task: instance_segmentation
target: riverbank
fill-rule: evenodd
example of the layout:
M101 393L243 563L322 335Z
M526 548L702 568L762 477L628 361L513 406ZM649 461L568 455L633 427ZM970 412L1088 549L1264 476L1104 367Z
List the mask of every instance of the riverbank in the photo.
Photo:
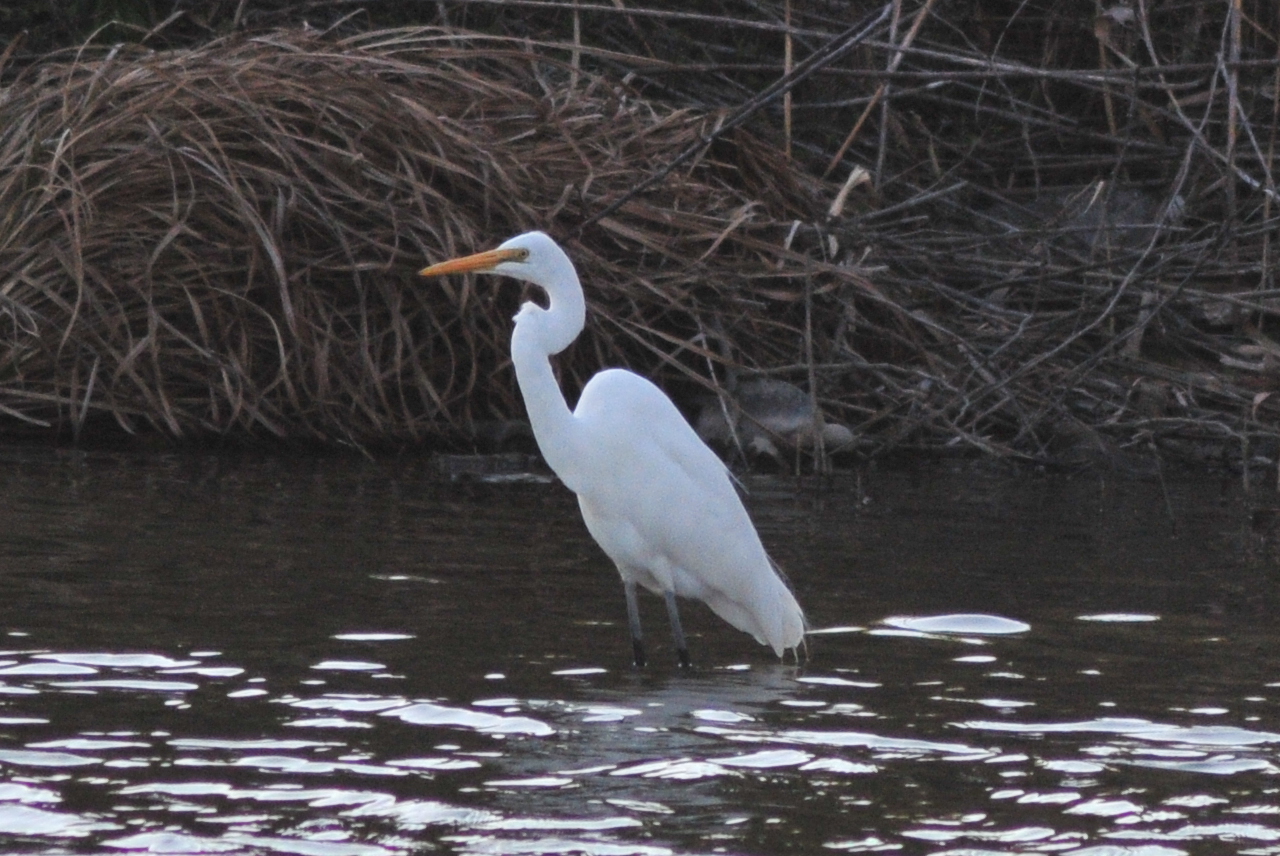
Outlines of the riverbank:
M516 284L416 281L423 264L539 227L563 242L579 266L591 303L587 333L557 361L569 398L599 367L624 364L655 378L692 414L706 394L728 395L741 377L782 378L809 392L827 418L854 431L850 456L963 449L1014 459L1148 470L1170 456L1265 469L1280 459L1273 271L1276 10L1260 8L1234 31L1206 4L1195 23L1110 10L1091 22L1028 6L1020 16L952 21L926 3L882 20L793 88L768 88L855 23L797 17L789 31L774 21L721 16L721 30L657 7L632 32L616 13L567 14L492 18L485 33L453 26L356 32L290 28L236 33L193 46L96 45L6 67L0 114L0 271L0 428L6 436L72 439L119 431L187 440L220 437L376 447L501 448L519 434L521 408L506 353L510 319L523 295ZM750 59L787 44L795 61L739 62L722 50L735 35L751 34Z

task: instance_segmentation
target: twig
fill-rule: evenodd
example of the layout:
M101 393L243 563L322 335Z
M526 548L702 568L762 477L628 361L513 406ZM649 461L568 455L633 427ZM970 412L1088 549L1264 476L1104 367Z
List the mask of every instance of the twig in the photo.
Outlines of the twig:
M656 171L635 187L584 220L576 232L581 235L587 227L612 214L628 202L662 181L675 169L708 147L719 137L741 125L757 111L797 85L815 72L838 59L870 35L889 14L893 0L876 13L867 16L835 37L796 66L792 71L727 115L711 133L702 135L678 154L660 170Z

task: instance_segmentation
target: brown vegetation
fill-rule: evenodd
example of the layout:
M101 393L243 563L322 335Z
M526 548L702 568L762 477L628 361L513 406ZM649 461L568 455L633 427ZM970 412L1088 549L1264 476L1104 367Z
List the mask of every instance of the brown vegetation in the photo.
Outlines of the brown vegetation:
M149 426L178 436L243 430L362 443L434 438L469 431L472 423L518 412L505 348L517 289L506 295L498 282L420 282L412 274L427 261L488 245L514 232L543 227L565 239L592 289L594 322L567 365L570 386L602 364L639 360L655 364L695 329L701 296L741 295L786 252L765 227L808 210L809 198L771 148L740 134L597 226L590 241L573 239L570 228L584 216L584 199L621 195L710 128L714 118L648 104L601 77L586 77L507 41L420 30L378 33L334 43L299 34L223 41L198 50L150 55L132 52L39 67L12 88L5 109L0 208L6 212L0 250L8 344L0 370L0 402L14 419L79 430L93 414L108 414L130 431Z
M963 10L924 0L891 4L871 37L797 86L752 99L787 72L785 34L799 65L853 22L845 4L784 21L784 3L761 5L753 16L719 7L699 12L530 3L527 17L491 20L504 37L439 28L322 37L297 31L230 37L191 50L91 49L13 74L0 105L0 309L6 329L0 360L0 406L10 429L80 432L102 418L180 436L246 433L353 443L460 440L521 411L505 355L518 288L493 281L417 283L411 273L425 263L540 227L562 240L580 266L594 313L585 337L559 360L570 392L602 365L625 364L658 377L681 399L722 377L725 360L814 389L828 414L854 428L864 455L899 448L963 447L1026 458L1145 465L1159 449L1275 462L1280 431L1280 345L1275 344L1275 150L1280 122L1280 13L1268 3L1113 5L1089 13L1055 3L972 3ZM753 131L715 129L742 116Z

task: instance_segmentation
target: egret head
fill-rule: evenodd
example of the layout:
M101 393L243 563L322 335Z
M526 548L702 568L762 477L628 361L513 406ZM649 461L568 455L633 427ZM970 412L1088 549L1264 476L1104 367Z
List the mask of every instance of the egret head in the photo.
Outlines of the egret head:
M573 264L563 250L545 233L534 231L515 236L495 249L435 264L420 271L421 276L430 277L467 272L500 274L529 282L543 289L548 294L549 306L545 310L532 302L525 302L515 318L517 330L524 329L526 342L535 342L550 355L566 348L583 329L585 314L585 304L580 283Z
M470 272L499 274L531 282L546 289L562 277L565 266L572 270L572 266L567 257L557 244L544 233L535 231L512 237L495 249L435 264L420 271L421 276L428 277Z

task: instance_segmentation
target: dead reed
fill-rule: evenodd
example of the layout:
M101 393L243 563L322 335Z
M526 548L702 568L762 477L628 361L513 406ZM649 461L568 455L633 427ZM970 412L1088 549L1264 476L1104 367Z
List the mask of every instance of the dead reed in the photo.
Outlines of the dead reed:
M1277 141L1280 137L1280 7L1263 0L1102 3L1092 10L1046 0L941 4L928 0L835 4L754 3L748 16L731 0L703 3L695 10L656 0L640 16L620 8L545 0L528 4L543 15L505 24L532 38L573 40L585 59L594 45L608 50L598 61L664 96L715 106L741 103L787 72L787 56L811 56L854 16L884 8L889 20L855 50L761 112L762 126L792 130L795 169L842 184L828 216L797 224L790 245L811 259L793 268L811 300L808 316L787 315L789 335L765 337L748 323L734 329L741 355L756 368L810 380L830 414L854 426L868 455L899 448L958 448L1041 461L1087 463L1146 472L1158 469L1163 453L1219 459L1244 470L1280 467L1280 305L1275 273ZM852 263L874 286L842 281ZM452 8L491 8L488 0L459 0Z
M656 368L696 332L701 305L738 295L783 255L776 225L813 207L803 180L774 180L787 172L774 149L743 134L733 135L652 191L633 199L580 240L571 234L592 200L625 192L712 126L716 117L652 105L601 76L583 74L512 41L437 30L380 32L335 42L298 33L230 39L185 52L99 51L31 69L8 88L0 108L0 306L7 328L0 364L0 407L13 426L80 432L98 416L108 416L129 432L153 428L178 437L245 432L364 445L471 435L477 424L519 412L505 352L518 289L494 281L423 283L412 273L428 261L485 246L535 226L565 239L590 285L595 322L564 367L570 388L604 363L629 362Z
M524 228L545 228L568 245L587 282L594 323L559 364L569 393L602 365L623 363L655 376L684 401L728 362L814 389L828 415L853 427L864 455L900 449L975 449L1001 456L1151 470L1168 451L1255 468L1280 463L1280 291L1275 283L1276 149L1280 123L1280 9L1264 0L1099 6L1093 17L1053 0L813 4L706 2L695 9L662 0L639 5L448 0L441 27L324 38L293 32L230 38L187 51L92 50L19 73L0 99L0 305L12 344L0 356L0 405L11 426L79 432L99 417L180 436L248 433L361 444L465 438L521 412L505 348L519 289L490 282L421 285L410 272L442 255L479 249ZM792 87L770 88L864 15L884 14L869 36ZM494 36L452 27L482 18Z

